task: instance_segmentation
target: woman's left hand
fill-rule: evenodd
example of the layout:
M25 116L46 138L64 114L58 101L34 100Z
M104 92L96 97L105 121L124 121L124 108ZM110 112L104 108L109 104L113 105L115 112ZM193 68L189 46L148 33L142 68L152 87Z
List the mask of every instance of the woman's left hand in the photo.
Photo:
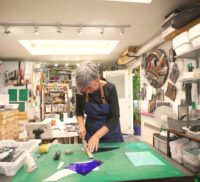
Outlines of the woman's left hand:
M95 135L94 135L89 139L88 144L88 150L91 152L97 151L98 149L99 141L99 137Z

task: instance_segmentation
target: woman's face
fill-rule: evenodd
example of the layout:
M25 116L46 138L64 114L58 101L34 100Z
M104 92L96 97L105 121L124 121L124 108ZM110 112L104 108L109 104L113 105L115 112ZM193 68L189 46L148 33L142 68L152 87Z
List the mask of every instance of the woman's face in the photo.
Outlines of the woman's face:
M91 86L85 88L80 91L88 93L93 93L95 91L99 88L99 79L94 79L96 80L91 81L89 85Z

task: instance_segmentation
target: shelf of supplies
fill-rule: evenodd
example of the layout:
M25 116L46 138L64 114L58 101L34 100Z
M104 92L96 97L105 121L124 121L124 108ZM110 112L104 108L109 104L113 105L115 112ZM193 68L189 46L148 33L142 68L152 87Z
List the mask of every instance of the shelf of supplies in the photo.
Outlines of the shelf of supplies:
M199 80L200 82L200 78L183 78L185 79L181 79L177 81L184 82L197 83Z
M188 51L183 53L180 55L176 56L176 58L192 58L192 59L200 57L200 46L194 48L190 50L188 50Z
M67 111L56 111L46 112L46 111L43 113L47 114L60 113L67 113Z
M67 102L58 103L54 103L46 101L44 103L48 105L56 105L63 104L67 104Z

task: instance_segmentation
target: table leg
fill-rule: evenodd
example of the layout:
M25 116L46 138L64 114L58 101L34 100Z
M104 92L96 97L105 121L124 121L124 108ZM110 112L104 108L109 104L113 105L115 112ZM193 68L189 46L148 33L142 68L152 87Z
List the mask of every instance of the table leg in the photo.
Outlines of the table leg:
M167 130L167 156L170 157L170 149L169 145L170 139L170 132L171 131Z
M76 135L74 138L74 144L78 144L78 137Z

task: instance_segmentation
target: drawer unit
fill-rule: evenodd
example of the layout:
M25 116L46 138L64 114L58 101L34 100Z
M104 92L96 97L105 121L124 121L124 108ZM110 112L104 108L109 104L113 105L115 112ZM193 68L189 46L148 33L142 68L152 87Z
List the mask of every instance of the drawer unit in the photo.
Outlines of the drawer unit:
M17 110L6 110L8 111L4 111L0 112L0 140L7 139L18 139L18 130L19 126L18 125L18 117L19 111Z

